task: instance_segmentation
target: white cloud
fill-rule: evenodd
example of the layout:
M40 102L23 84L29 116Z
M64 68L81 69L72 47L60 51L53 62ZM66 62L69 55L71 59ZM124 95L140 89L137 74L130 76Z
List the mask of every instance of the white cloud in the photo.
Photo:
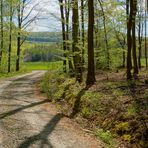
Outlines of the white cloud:
M38 3L39 3L36 7L34 11L33 10L30 16L30 18L34 16L39 13L39 19L38 19L30 25L27 29L27 30L32 31L57 31L61 30L60 16L60 12L59 7L58 0L32 0L32 1L28 6L26 10L26 15L29 12L32 7Z

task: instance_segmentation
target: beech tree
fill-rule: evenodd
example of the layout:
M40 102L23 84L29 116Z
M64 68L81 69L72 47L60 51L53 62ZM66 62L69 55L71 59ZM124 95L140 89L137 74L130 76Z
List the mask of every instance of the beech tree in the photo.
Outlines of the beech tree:
M65 43L66 39L66 35L65 24L64 9L64 1L63 0L59 0L60 10L61 14L61 18L62 30L63 44L64 57L65 59L63 61L63 70L66 74L67 69L66 68L66 41Z
M3 45L4 39L3 38L4 34L3 27L3 0L1 0L0 3L0 19L1 23L0 21L1 27L0 26L1 34L1 40L0 53L0 63L1 65L2 55L3 49Z
M72 30L72 41L73 39L72 47L74 54L74 59L75 73L76 79L78 82L82 82L82 66L81 55L81 51L79 47L78 48L79 38L79 20L78 5L78 0L72 0L72 5L73 3L72 10L72 23L73 21Z
M147 53L148 55L147 50L147 16L148 4L147 0L145 0L145 57L146 69L148 66L148 64Z
M94 62L95 64L94 59L94 34L93 36L94 32L94 1L92 0L88 0L88 70L86 84L88 85L92 85L94 84L96 80L95 77L95 66Z
M9 5L9 45L8 49L9 47L8 52L8 73L12 72L11 71L11 58L12 44L12 31L13 27L12 29L13 18L14 10L13 11L14 7L13 9L13 4L12 0L10 0Z
M128 16L127 25L127 42L128 46L127 61L127 79L131 79L132 77L131 72L132 66L132 62L131 58L132 60L131 51L133 54L133 60L134 72L133 74L135 79L137 77L138 71L137 57L136 52L136 34L135 30L136 26L136 21L137 5L137 0L127 0L126 3L127 9L126 7L127 11L127 18Z
M132 49L132 39L131 35L132 25L132 14L133 10L132 3L133 5L133 0L126 0L126 7L127 21L127 44L128 48L127 53L127 79L131 79L132 77L131 73L132 65L132 59L131 55Z

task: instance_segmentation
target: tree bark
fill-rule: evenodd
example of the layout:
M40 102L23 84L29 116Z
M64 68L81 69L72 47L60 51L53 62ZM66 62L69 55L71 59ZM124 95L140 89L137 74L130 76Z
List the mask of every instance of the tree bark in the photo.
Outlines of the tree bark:
M17 11L18 15L17 13L18 17L18 30L19 28L17 35L18 33L17 38L17 53L16 66L16 71L19 71L20 69L20 54L21 40L21 36L20 38L21 32L20 34L21 28L21 22L22 24L21 19L21 7L20 9L21 5L20 7L21 3L20 4L19 2Z
M3 29L3 0L1 0L1 4L0 2L1 6L0 5L1 9L0 7L1 17L1 45L0 49L1 47L0 52L0 65L1 63L2 58L3 46L3 40L4 42L3 38L4 34Z
M146 68L148 68L148 64L147 53L147 9L145 7L145 56ZM145 4L146 4L146 3L145 2Z
M134 71L133 75L135 79L136 78L138 73L138 66L137 61L136 46L136 19L137 5L137 0L134 0L133 2L133 6L132 21L132 35L133 45L132 43L133 47L133 59Z
M65 40L66 42L66 37L65 24L64 11L63 0L59 0L60 6L61 17L62 31L63 43L63 47L64 55L63 53L64 57L65 59L66 57L66 45ZM66 74L67 71L66 66L66 61L64 58L63 63L63 70Z
M131 35L132 25L132 10L133 12L132 8L133 10L132 4L132 0L130 0L130 4L129 4L129 0L126 0L126 7L127 21L127 44L128 48L127 55L127 79L132 79L131 71L132 69L131 53L132 49L132 39ZM129 7L130 5L130 14L129 11Z
M95 82L96 81L95 76L95 69L94 54L94 39L93 41L94 37L94 1L92 0L88 0L88 14L89 12L88 17L88 70L86 84L89 85L93 85Z
M99 0L98 0L100 5L103 17L103 22L104 32L105 42L106 48L106 52L107 58L106 56L107 62L107 68L109 71L110 67L110 56L108 42L107 32L106 25L106 19L103 6L101 1Z
M82 58L83 70L84 68L85 59L84 61L85 48L85 32L84 19L84 0L81 0L81 26L82 36L81 34L82 38L82 46L83 44L82 49Z
M8 73L12 72L11 71L11 57L12 43L12 25L13 13L12 6L12 2L10 2L9 6L10 4L10 9L9 7L10 11L10 17L9 24L10 22L9 29L9 43L8 56Z
M73 43L72 48L74 53L74 57L75 73L76 79L80 84L83 81L82 76L82 70L81 55L81 51L78 46L79 38L78 40L79 36L79 21L78 6L78 0L73 0L72 3L73 1L73 6L72 10L73 10L72 20L73 24L72 27L73 25L72 33Z
M71 54L71 51L69 43L68 44L69 38L69 23L70 9L70 0L66 1L68 0L65 0L65 12L66 26L66 42L67 40L66 46L66 50L70 52ZM72 54L68 55L68 59L69 71L70 76L73 77L74 75L74 70L71 57L73 57L70 55Z

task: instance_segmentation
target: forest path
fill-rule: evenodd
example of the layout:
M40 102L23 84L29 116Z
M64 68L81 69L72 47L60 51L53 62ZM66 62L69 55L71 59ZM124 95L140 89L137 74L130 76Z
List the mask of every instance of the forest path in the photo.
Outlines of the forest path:
M49 102L47 98L39 94L36 83L46 71L34 71L34 72L20 76L3 80L0 80L0 148L100 148L102 147L100 143L92 137L87 134L75 123L72 120L65 117L60 113L57 110L53 104Z

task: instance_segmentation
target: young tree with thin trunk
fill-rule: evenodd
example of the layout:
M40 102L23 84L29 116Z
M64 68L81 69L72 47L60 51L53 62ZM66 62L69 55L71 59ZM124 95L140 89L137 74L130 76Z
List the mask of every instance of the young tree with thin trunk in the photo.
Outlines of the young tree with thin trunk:
M63 44L64 57L65 59L63 61L63 70L65 74L67 72L66 65L66 41L65 43L66 39L66 35L65 24L64 9L64 1L63 0L59 0L60 9L61 17L62 30Z
M133 74L134 78L136 78L138 73L138 65L137 60L136 45L136 20L137 6L137 0L134 0L133 2L133 6L132 21L132 39L133 53L133 59L134 73Z
M132 4L133 0L126 0L126 8L127 22L127 44L128 48L127 53L127 79L131 79L132 77L131 71L132 69L132 58L131 54L132 50L132 39L131 35L132 27L132 15L133 9Z
M84 69L84 65L85 61L84 58L85 50L84 52L85 46L85 32L84 19L84 0L81 0L81 30L82 34L81 32L82 36L81 34L82 42L82 61L83 67Z
M148 68L148 64L147 53L147 0L145 0L145 58L146 68Z
M69 33L70 35L70 33L69 29L70 31L70 12L71 8L70 3L71 5L71 0L65 0L65 22L64 20L66 28L65 31L66 29L66 50L69 51L68 57L69 71L70 76L73 76L74 70L72 62L72 57L71 59L72 55L71 57L72 49L71 51L69 41L70 37Z
M141 6L139 6L138 15L138 66L140 70L141 68L141 63L142 49L142 43L143 39L144 25L143 19L144 17L143 10Z
M3 0L1 0L0 3L0 10L1 18L0 16L1 24L1 40L0 53L0 63L1 65L2 55L4 42L3 36L4 38L3 24Z
M94 32L94 1L92 0L88 0L88 70L86 84L89 85L93 85L95 82L96 81L95 76L95 69L94 54L94 34L93 36Z
M27 15L25 11L28 6L31 2L33 0L27 1L29 0L18 0L17 7L17 20L18 24L17 29L18 27L17 43L17 52L16 67L16 71L19 71L20 69L20 61L21 47L25 41L26 39L26 37L23 37L22 39L22 32L28 28L31 23L38 19L39 15L39 14L41 10L38 10L36 14L33 14L33 12L38 5L40 3L37 3L30 7L32 8L29 9L29 13L28 11Z
M12 31L13 27L12 29L13 17L13 8L12 4L13 4L12 0L10 0L9 5L9 42L8 55L8 73L12 72L11 71L11 58L12 44Z
M109 49L108 40L107 33L106 22L106 18L104 10L102 3L102 2L103 1L99 0L98 1L100 5L101 10L103 19L103 23L104 33L105 42L106 48L106 53L107 67L108 71L110 68L110 56Z

